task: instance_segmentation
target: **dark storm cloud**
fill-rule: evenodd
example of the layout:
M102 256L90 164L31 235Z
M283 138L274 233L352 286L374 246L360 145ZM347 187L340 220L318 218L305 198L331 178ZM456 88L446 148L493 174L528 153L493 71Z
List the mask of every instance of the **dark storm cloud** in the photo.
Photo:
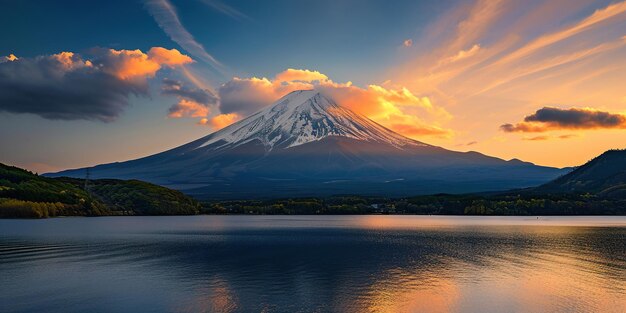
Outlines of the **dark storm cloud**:
M505 124L500 126L501 130L508 132L540 132L563 129L597 129L602 128L606 129L615 128L626 128L626 116L621 114L617 114L589 109L579 109L575 108L567 109L545 107L536 111L535 113L525 117L523 122L515 124Z
M128 104L128 96L133 95L147 95L147 85L145 81L135 80L122 80L112 74L99 69L82 60L77 55L69 54L30 58L21 58L17 60L0 63L0 111L15 113L32 113L48 119L75 120L79 119L94 120L109 122L117 118Z
M192 62L191 58L182 54L178 50L153 47L147 53L137 50L93 49L94 58L90 60L82 59L79 55L69 52L33 58L19 58L11 55L0 62L0 111L15 113L32 113L48 119L69 120L83 119L110 122L116 119L129 104L129 96L146 96L148 92L147 79L153 77L163 66L171 68Z
M161 91L162 95L169 95L187 99L206 105L212 105L217 104L218 98L210 91L197 88L191 88L185 87L183 83L179 81L166 78L163 81L163 85Z

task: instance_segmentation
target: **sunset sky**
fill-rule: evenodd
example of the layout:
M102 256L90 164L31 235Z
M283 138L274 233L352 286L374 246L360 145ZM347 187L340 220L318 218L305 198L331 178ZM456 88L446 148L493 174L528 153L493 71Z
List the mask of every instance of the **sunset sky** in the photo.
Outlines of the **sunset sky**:
M315 88L334 97L338 102L408 137L454 150L476 151L506 159L516 158L542 165L562 167L578 165L610 148L626 148L626 1L551 0L547 1L258 1L197 0L95 1L0 1L0 37L0 162L45 172L127 160L156 153L189 142L240 119L269 104L292 90Z

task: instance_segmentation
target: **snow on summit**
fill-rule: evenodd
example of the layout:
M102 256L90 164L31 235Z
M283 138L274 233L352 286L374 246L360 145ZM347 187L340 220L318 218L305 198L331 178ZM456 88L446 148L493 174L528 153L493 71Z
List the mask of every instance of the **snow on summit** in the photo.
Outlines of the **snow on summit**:
M359 140L386 143L399 148L408 145L426 145L420 142L408 138L394 132L361 115L341 106L327 96L315 90L298 90L290 93L269 106L246 118L199 140L204 142L197 148L212 146L216 149L236 146L257 140L263 143L268 151L274 148L289 148L331 136L341 136Z

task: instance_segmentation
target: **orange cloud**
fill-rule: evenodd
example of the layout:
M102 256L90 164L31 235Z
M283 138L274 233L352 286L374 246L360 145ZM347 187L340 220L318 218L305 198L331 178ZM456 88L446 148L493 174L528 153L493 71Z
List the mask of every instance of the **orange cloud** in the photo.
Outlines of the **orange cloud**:
M270 104L291 91L306 89L316 89L330 96L343 106L367 116L387 127L409 136L442 136L449 137L453 133L449 130L442 128L440 124L448 121L452 116L442 108L433 105L429 97L418 97L405 87L389 88L377 85L370 85L366 88L355 86L350 82L342 83L333 82L325 75L317 71L289 69L276 75L276 80L255 77L249 78L234 78L221 86L218 91L220 99L220 112L225 113L235 113L246 116Z
M217 115L211 118L203 118L197 123L200 125L210 125L213 129L217 130L225 127L241 119L241 116L234 113L230 113L228 114L223 114Z
M107 70L121 79L129 79L139 77L153 77L157 71L161 68L160 64L149 59L148 55L144 54L141 50L121 50L109 49L108 57L110 61L107 67Z
M127 79L152 77L164 66L173 67L193 62L191 58L185 55L181 54L178 50L174 49L169 50L161 47L154 47L149 50L148 55L139 50L121 50L109 49L105 56L106 68L109 72L117 76L121 79Z
M180 99L178 103L171 107L169 111L168 117L172 118L191 117L206 117L210 112L208 107L192 100L186 99Z
M168 117L172 118L193 117L199 117L206 118L210 112L210 107L215 106L219 99L209 90L205 90L186 86L183 82L165 78L162 85L161 90L162 95L174 96L178 98L178 102L170 107Z
M152 47L148 52L148 57L153 61L157 63L162 65L166 65L172 67L186 64L194 62L189 56L182 54L179 50L175 49L170 49L170 50L160 47Z
M339 84L330 82L315 86L315 88L328 94L344 106L365 115L386 125L390 125L392 123L386 123L382 120L389 119L396 119L400 117L407 119L414 119L418 116L426 117L431 116L435 118L439 121L447 121L452 117L443 108L435 107L428 97L418 97L413 94L407 89L403 87L396 89L390 89L376 85L370 85L365 89L353 85L349 82L344 84Z
M321 81L328 80L328 77L318 71L312 71L304 69L292 69L290 68L276 75L275 81L282 82L287 81L285 82L296 81L311 82L316 80Z
M478 44L474 44L470 49L464 50L459 51L456 55L450 58L450 62L456 62L470 57L475 55L480 49L480 45Z
M69 71L77 69L83 67L91 67L92 63L88 60L84 61L77 55L72 52L60 52L62 53L55 54L50 56L51 59L57 61L58 63L64 71Z
M250 114L266 106L290 92L303 89L312 89L312 84L308 82L294 81L272 81L266 78L259 78L255 77L249 78L241 78L235 77L224 84L219 88L218 92L220 100L220 109L222 113L236 113L244 115Z

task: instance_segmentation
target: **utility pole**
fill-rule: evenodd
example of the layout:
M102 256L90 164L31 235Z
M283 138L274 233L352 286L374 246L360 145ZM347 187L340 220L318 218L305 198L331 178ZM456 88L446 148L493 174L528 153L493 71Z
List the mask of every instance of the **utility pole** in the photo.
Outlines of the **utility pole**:
M84 190L89 194L88 184L90 176L90 172L89 168L87 168L84 182Z

